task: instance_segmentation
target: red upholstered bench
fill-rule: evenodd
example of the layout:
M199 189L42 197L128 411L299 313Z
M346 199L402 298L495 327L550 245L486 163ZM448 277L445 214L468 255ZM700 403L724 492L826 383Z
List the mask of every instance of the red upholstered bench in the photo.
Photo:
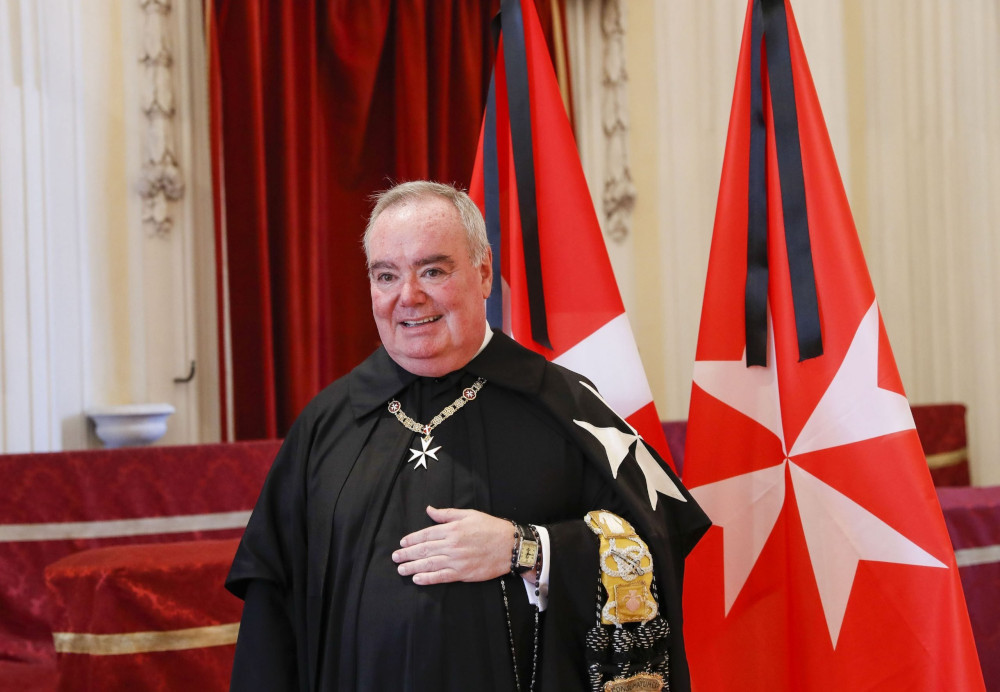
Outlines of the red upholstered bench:
M227 690L243 603L226 591L223 584L240 539L227 539L108 547L82 551L59 560L45 569L45 579L54 601L53 636L63 692L112 691L130 692L141 689L220 691Z
M33 454L0 455L0 683L0 690L47 692L55 688L56 656L53 646L51 622L55 615L43 576L44 567L73 553L100 547L239 537L281 441L263 441L167 447L153 447Z

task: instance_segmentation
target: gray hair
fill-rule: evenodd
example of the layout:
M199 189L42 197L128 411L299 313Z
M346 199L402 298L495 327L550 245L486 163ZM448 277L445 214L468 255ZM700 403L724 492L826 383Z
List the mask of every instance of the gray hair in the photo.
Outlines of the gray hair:
M484 219L478 207L468 194L452 185L423 180L418 180L398 184L389 189L372 195L375 205L369 217L362 241L367 261L370 260L369 253L370 235L377 219L387 209L421 199L436 197L449 201L458 211L462 225L466 233L470 258L475 265L481 264L485 259L489 246Z

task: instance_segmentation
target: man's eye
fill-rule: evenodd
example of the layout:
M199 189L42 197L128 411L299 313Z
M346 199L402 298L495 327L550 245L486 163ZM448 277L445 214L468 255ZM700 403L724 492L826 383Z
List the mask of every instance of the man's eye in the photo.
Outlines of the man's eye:
M376 274L375 280L380 283L386 283L390 282L394 279L394 275L386 272Z
M445 275L444 271L438 268L428 268L423 274L428 278L439 278Z

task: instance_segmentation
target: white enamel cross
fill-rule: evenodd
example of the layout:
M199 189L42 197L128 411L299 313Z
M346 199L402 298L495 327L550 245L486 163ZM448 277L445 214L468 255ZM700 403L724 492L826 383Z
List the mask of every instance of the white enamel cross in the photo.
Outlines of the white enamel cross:
M428 467L426 462L428 457L437 461L439 461L435 453L442 448L439 446L429 450L433 439L432 435L421 438L422 450L410 448L412 455L407 463L417 460L414 469L423 466L426 470Z

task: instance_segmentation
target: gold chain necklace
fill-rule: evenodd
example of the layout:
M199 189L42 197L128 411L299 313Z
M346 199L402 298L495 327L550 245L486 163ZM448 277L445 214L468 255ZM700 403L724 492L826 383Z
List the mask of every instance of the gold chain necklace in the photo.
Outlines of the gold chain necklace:
M464 389L461 396L447 406L427 424L421 424L403 412L400 402L395 399L389 402L388 409L404 427L414 432L420 433L424 436L421 440L421 450L410 448L412 455L407 463L417 460L414 469L422 466L427 469L427 457L437 460L436 453L441 447L430 449L430 445L433 439L431 431L454 414L468 403L475 399L478 393L486 383L486 379L479 377L471 386Z

